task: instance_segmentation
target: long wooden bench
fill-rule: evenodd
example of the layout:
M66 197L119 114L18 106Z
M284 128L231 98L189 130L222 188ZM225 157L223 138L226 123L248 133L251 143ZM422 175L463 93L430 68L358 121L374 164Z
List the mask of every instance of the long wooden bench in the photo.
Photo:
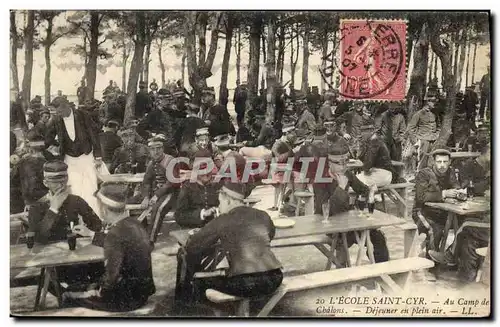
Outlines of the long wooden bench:
M81 316L86 317L132 317L145 316L153 313L156 307L156 302L150 299L146 305L136 310L127 312L111 312L96 310L89 309L80 307L62 308L47 310L23 313L15 313L12 315L21 317L25 316L50 317L72 317L72 318Z
M282 284L271 297L257 315L259 317L266 317L285 295L289 293L336 285L346 283L358 282L365 280L376 280L386 293L400 295L407 291L408 281L409 283L408 273L417 270L432 268L435 264L430 260L418 257L414 257L367 265L317 272L294 276L284 278ZM222 304L237 303L236 315L241 316L250 316L249 307L250 301L259 299L242 298L223 293L212 289L206 290L206 296L209 301L215 304ZM220 308L214 306L214 312L216 316L220 316L222 312Z
M398 206L399 213L402 217L406 219L409 215L408 209L409 207L407 202L408 198L408 192L414 187L414 183L407 182L405 183L397 183L391 184L378 188L377 193L381 194L382 198L382 202L384 210L386 213L385 194ZM354 195L355 193L353 189L349 187L349 194Z

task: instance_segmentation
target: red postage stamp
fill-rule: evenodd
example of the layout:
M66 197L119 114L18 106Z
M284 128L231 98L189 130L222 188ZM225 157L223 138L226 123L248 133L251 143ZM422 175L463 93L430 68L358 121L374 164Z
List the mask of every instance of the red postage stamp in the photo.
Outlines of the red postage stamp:
M340 25L341 38L340 47L340 59L338 63L340 76L339 93L344 100L366 100L389 101L399 101L404 100L406 87L406 40L407 26L404 20L359 20L341 20Z

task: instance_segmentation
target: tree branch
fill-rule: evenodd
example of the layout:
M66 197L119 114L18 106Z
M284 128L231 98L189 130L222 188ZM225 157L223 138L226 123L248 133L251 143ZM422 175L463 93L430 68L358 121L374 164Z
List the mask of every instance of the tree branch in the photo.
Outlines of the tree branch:
M222 17L222 13L218 13L218 14L215 26L212 27L211 38L211 42L210 46L205 63L203 66L203 69L204 73L208 73L211 69L214 61L217 49L218 37L218 33L219 27Z

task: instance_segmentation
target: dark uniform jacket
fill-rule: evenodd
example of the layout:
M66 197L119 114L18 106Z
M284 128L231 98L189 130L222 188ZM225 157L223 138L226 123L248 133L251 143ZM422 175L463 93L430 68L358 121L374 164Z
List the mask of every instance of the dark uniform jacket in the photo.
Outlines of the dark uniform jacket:
M205 122L200 118L195 116L191 116L184 119L181 123L180 127L175 132L179 134L178 138L181 142L177 145L180 149L182 145L189 144L195 142L196 136L196 130L200 128L205 127Z
M135 117L137 118L141 118L146 114L150 112L152 106L152 102L150 97L147 92L138 92L136 95L136 100Z
M122 141L120 137L115 133L110 131L106 131L99 134L102 152L102 159L104 163L109 163L112 161L115 150L122 146Z
M450 168L444 176L438 176L434 171L432 167L427 167L418 172L415 179L415 203L413 207L413 212L414 216L420 209L425 218L435 219L445 221L447 215L441 210L424 206L426 202L443 202L442 191L446 189L454 189L459 187L453 169Z
M158 161L152 160L147 166L142 186L142 193L144 197L151 197L155 195L159 198L167 193L172 186L178 186L178 184L174 184L167 180L166 169L168 167L168 163L174 158L166 153L163 158ZM178 178L179 178L178 164L173 169L173 175Z
M93 231L100 231L102 228L102 222L86 202L78 196L69 194L63 203L57 214L49 209L50 205L49 201L40 201L34 204L30 207L28 216L29 222L29 230L35 233L35 239L37 242L44 243L51 241L58 241L66 239L67 233L70 226L70 222L73 222L76 226L79 222L79 216L81 216L86 227Z
M73 157L78 157L84 154L89 154L92 150L95 157L102 157L101 152L101 144L98 136L99 132L86 112L79 110L73 110L75 131L75 139L73 142L70 138L67 131L62 116L56 116L52 118L47 131L45 142L47 147L59 144L61 158L64 158L64 155L69 155ZM55 141L56 134L58 138L58 142Z
M386 145L379 136L373 139L363 140L360 151L359 159L363 162L363 170L366 172L373 168L378 168L387 170L392 172L392 166L390 154L388 149Z
M110 168L110 172L119 174L124 173L143 173L146 171L146 167L149 156L148 148L144 145L139 143L135 143L129 148L123 146L115 150L114 153ZM133 166L136 165L135 172Z
M208 222L205 220L201 220L200 214L202 209L206 209L219 206L219 191L222 184L211 182L205 185L195 182L186 181L182 185L177 201L177 205L175 213L175 221L182 227L186 227L190 228L201 227Z
M104 275L101 282L100 296L103 302L107 302L117 309L126 308L129 302L135 300L141 302L156 292L152 271L151 248L147 233L140 223L134 218L128 217L121 220L110 229L104 241L104 253L106 265Z
M247 145L249 147L256 147L260 145L264 145L267 149L271 149L276 139L276 134L275 129L271 126L264 124L261 129L259 134L257 138L253 141L248 142Z
M214 107L208 108L203 117L210 120L209 131L211 138L215 137L219 135L229 134L234 135L235 133L235 129L233 125L229 114L226 108L220 105L215 105Z
M21 159L18 165L20 180L21 178L21 188L23 199L26 205L34 203L47 194L48 190L43 183L44 178L43 173L43 166L46 162L45 157L41 156L34 156L30 155Z
M270 248L270 243L275 235L275 228L270 217L266 212L254 208L243 206L235 208L211 221L195 234L189 238L186 247L188 262L200 262L204 255L220 240L222 251L226 253L229 265L228 277L246 274L264 272L281 268L282 266Z

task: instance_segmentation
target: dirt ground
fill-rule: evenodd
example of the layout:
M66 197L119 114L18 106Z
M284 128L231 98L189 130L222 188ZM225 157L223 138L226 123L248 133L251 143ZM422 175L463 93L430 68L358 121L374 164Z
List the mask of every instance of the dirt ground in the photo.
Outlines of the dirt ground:
M343 286L323 288L287 295L275 308L270 315L275 316L374 316L365 311L366 306L359 312L348 311L334 313L319 313L323 309L318 309L318 301L344 295L371 296L383 296L380 292L371 285L365 285L354 294L352 286ZM432 305L443 307L442 303L448 298L454 299L476 297L480 299L489 298L489 288L479 283L464 285L457 280L453 271L446 271L439 274L437 280L433 280L429 272L418 272L413 274L410 292L411 297L424 296L427 302L435 299L438 303ZM152 316L173 316L173 298L176 270L176 258L170 254L175 253L177 247L174 241L168 236L169 224L164 224L158 245L153 253L153 270L157 292L151 300L156 302L156 306ZM273 249L284 267L285 275L290 275L323 270L326 263L325 257L313 246ZM36 292L36 285L11 288L10 298L11 302L11 312L14 314L33 310L33 306ZM403 232L395 227L387 227L382 229L386 236L391 259L403 258ZM255 206L264 210L272 207L273 195L273 189L269 186L262 186L255 189L252 195L263 200ZM192 308L182 313L185 315L211 315L210 311ZM448 316L460 315L461 307L455 310L445 306L441 314ZM56 308L56 300L50 293L47 297L47 309ZM433 315L432 312L419 314L417 310L412 316ZM395 213L395 207L389 202L389 212ZM358 250L355 244L350 250L352 256ZM479 315L487 315L487 308L482 308ZM424 235L420 235L420 242L424 239ZM364 257L364 263L368 263L368 259ZM18 272L14 272L11 277L15 276ZM413 203L413 197L408 200ZM11 238L16 236L11 233ZM336 308L342 308L339 304Z

